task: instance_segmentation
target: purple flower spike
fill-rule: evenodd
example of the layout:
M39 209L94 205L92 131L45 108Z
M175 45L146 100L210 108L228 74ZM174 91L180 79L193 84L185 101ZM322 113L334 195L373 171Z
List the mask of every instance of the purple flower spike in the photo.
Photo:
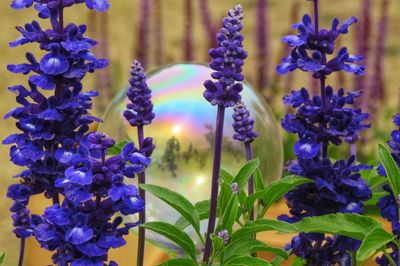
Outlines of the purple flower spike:
M292 49L290 55L283 59L280 65L276 69L279 74L286 74L297 69L310 73L314 79L320 84L320 95L316 92L312 98L306 88L291 92L283 98L285 105L295 109L295 113L286 115L281 122L282 127L288 132L297 134L299 139L292 147L297 158L286 165L289 173L306 177L311 179L315 182L297 187L286 195L287 203L290 208L290 216L284 214L279 218L288 222L296 222L306 217L342 212L347 213L362 213L364 202L372 196L367 183L361 177L359 171L370 167L362 165L355 165L355 155L346 160L338 160L333 162L329 159L328 148L329 144L340 145L345 142L353 144L360 138L360 132L371 126L366 121L369 115L354 107L355 101L361 94L360 92L346 92L341 88L336 91L330 86L326 86L326 78L334 72L344 71L358 75L363 75L366 68L357 64L363 60L361 56L350 55L346 47L341 47L331 59L327 56L335 54L336 40L339 35L348 33L348 28L358 20L353 16L340 25L338 19L334 18L330 29L319 29L318 0L314 0L315 21L308 15L304 15L301 23L296 24L292 27L298 30L298 34L286 36L282 40ZM340 236L327 236L323 234L308 234L303 233L292 239L288 247L297 256L305 259L307 265L331 265L336 264L350 265L351 259L348 252L357 250L360 245L358 240Z
M258 135L257 133L253 131L254 125L254 121L250 116L250 114L243 102L238 102L234 107L234 112L232 116L234 121L233 123L233 127L236 133L233 136L234 139L240 141L247 143L251 143L252 142L256 139Z
M223 19L223 26L217 36L218 48L214 48L210 49L209 54L211 56L212 60L209 66L214 71L211 76L216 80L219 80L215 82L208 79L204 84L206 89L203 95L212 105L221 105L225 107L231 107L241 100L240 92L242 91L243 87L241 83L236 83L243 81L244 77L242 73L242 68L244 61L247 57L247 53L242 46L243 37L240 33L243 27L242 21L243 17L243 12L242 7L239 5L233 8L228 12L228 16Z
M127 106L127 110L123 113L128 122L133 126L146 125L150 124L155 117L155 113L153 111L153 105L151 101L151 91L146 82L146 77L144 73L144 70L138 61L134 61L131 67L131 77L129 81L131 86L128 90L127 96L130 102Z

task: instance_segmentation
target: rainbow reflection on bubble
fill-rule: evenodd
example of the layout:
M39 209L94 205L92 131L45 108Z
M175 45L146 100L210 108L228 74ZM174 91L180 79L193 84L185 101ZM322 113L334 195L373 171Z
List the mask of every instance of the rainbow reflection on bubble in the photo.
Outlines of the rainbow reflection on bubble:
M153 93L154 110L156 117L151 125L145 127L145 135L153 138L157 147L152 157L153 161L147 172L147 183L163 186L182 194L194 203L209 198L211 178L213 142L216 113L216 107L209 104L203 97L203 82L210 77L211 71L208 67L198 64L177 64L163 67L148 73L148 83ZM283 157L282 142L279 128L272 112L265 102L247 82L242 93L243 99L255 121L255 129L260 135L252 145L254 156L260 158L262 175L266 181L276 180L281 176ZM103 118L104 122L100 130L119 140L130 139L137 142L136 128L131 127L125 120L122 115L127 102L125 94L127 89L123 88L111 103ZM226 112L222 167L234 175L245 161L245 156L243 144L233 140L232 115L233 109L229 108ZM175 223L179 216L176 212L154 197L148 196L147 203L148 220L160 220L171 223ZM149 238L164 246L170 246L171 242L152 234L148 234ZM194 233L190 232L193 239L197 239Z

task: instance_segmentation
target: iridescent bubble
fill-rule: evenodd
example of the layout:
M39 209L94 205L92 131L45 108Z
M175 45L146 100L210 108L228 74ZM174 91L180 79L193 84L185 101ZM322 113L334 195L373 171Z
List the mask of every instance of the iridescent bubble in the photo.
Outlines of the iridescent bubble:
M166 187L187 197L191 202L195 203L209 198L211 180L212 156L216 111L216 107L210 105L202 96L204 90L203 82L210 77L211 70L204 65L196 64L177 64L166 66L148 73L148 84L153 92L154 110L157 116L151 125L145 127L145 135L153 138L157 147L152 157L153 162L146 172L148 183ZM259 133L259 137L252 145L254 157L259 157L261 162L260 168L266 183L281 177L283 157L282 142L279 127L270 108L250 84L246 83L242 94L243 100L255 121L255 130ZM127 102L126 88L121 90L110 105L103 118L104 122L99 129L118 140L130 139L137 143L136 128L131 127L125 120L122 115ZM245 161L245 154L243 144L232 139L233 132L232 125L232 107L226 111L222 167L234 175ZM180 216L177 212L149 194L147 200L147 217L149 221L158 220L174 224ZM147 236L152 242L165 247L174 247L171 243L162 237L148 232ZM197 236L189 230L188 232L195 241ZM204 221L202 225L203 233L205 229Z

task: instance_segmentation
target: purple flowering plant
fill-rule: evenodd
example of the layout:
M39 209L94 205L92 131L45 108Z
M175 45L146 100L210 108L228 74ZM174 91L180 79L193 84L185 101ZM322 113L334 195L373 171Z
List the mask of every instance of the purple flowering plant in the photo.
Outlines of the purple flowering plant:
M86 25L65 24L63 12L77 4L84 4L90 9L104 13L110 7L108 0L11 0L12 9L36 8L39 18L50 21L50 29L43 29L37 20L16 29L23 35L10 43L11 48L35 42L45 54L40 59L31 53L26 54L27 63L7 65L8 70L17 74L29 75L28 84L9 87L19 105L6 114L5 118L15 118L18 132L7 137L2 143L10 146L10 160L24 170L15 176L20 182L8 187L7 197L13 200L11 210L15 236L21 239L19 266L23 265L26 238L34 237L42 248L53 252L52 259L56 266L114 266L119 264L108 257L109 250L123 246L131 229L138 226L138 244L137 265L143 266L145 253L145 230L151 230L167 238L179 246L183 253L160 265L279 265L294 254L296 265L359 265L378 252L383 252L375 261L380 265L400 265L399 213L400 199L400 114L395 115L393 121L398 128L392 132L389 148L379 145L380 166L372 167L357 163L354 149L349 157L337 160L330 159L330 146L353 145L360 139L360 133L370 127L367 114L354 106L361 92L335 89L327 84L327 78L333 73L343 71L361 76L366 70L360 64L362 57L349 54L347 47L337 47L336 38L348 33L349 27L358 21L354 16L341 23L335 17L329 29L319 29L318 0L314 0L314 20L309 14L292 27L299 33L281 39L292 51L275 70L282 75L297 70L307 72L320 83L320 93L313 95L305 88L294 90L283 98L284 103L295 111L282 118L281 125L287 132L296 134L298 138L292 149L297 158L285 166L290 175L268 184L264 183L259 166L262 162L252 156L252 143L259 136L254 128L255 122L242 100L244 62L248 55L243 45L243 8L239 4L229 10L216 37L216 47L209 50L211 77L204 82L204 99L217 108L210 199L195 204L176 192L166 188L146 183L146 169L151 163L151 156L155 148L152 138L145 136L145 128L156 118L144 69L138 61L134 61L131 67L126 109L123 115L127 122L137 129L137 146L128 141L118 142L100 132L92 132L89 126L102 121L90 114L93 99L99 93L84 90L82 83L84 76L108 65L108 60L98 58L90 51L98 42L85 36ZM225 110L233 107L233 139L243 144L246 161L234 176L221 168ZM153 194L179 213L181 217L173 224L162 221L146 221L145 192ZM283 249L271 247L256 238L256 233L275 230L280 233L300 233ZM272 205L285 196L290 211L289 215L281 215L278 220L266 219L265 215ZM30 213L29 202L32 195L40 195L50 200L48 206L41 215ZM365 214L365 210L374 205L380 208L381 216L392 224L392 232L385 231L379 222ZM256 256L258 251L266 251L275 255L271 263ZM186 230L195 230L198 242L191 238ZM139 187L127 183L137 176ZM202 220L207 224L206 228L201 226Z
M99 132L90 132L89 124L102 121L88 113L92 106L92 98L97 96L97 92L83 92L82 80L86 74L107 66L109 61L97 58L90 50L97 42L84 36L87 26L70 23L65 26L64 11L76 4L85 3L88 8L101 12L106 11L109 6L108 0L59 0L41 1L15 0L11 2L11 8L18 9L34 7L38 13L39 18L50 21L51 28L44 30L36 20L16 29L23 35L10 43L11 48L30 43L37 43L45 53L40 60L30 52L26 54L27 63L8 65L8 71L19 74L30 75L27 86L21 85L12 86L8 89L17 95L16 100L20 105L6 114L5 118L14 117L19 132L8 136L2 143L11 145L10 158L13 163L25 169L14 177L20 178L20 183L11 185L8 189L7 196L15 202L11 208L15 234L21 241L19 265L23 265L25 239L32 236L39 242L42 248L53 251L52 262L57 265L118 265L113 261L109 261L108 252L110 248L117 248L126 244L124 237L128 234L130 228L137 226L140 222L124 222L123 216L133 215L144 211L144 202L135 186L126 184L125 179L134 177L144 171L151 161L150 156L151 152L136 147L130 142L121 147L118 154L110 155L109 151L115 144L114 140ZM52 201L42 215L31 214L28 207L30 196L41 194ZM150 146L147 141L142 147Z

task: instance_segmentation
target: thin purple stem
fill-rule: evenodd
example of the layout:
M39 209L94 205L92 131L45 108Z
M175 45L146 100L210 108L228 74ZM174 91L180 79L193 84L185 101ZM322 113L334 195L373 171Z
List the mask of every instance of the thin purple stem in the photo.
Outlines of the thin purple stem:
M323 110L326 110L326 94L325 81L325 77L321 77L320 82L321 86L321 90L322 106ZM328 141L324 139L322 145L322 154L323 158L327 158L328 156ZM327 124L323 122L322 126L323 128L327 128Z
M25 238L21 238L20 246L20 250L19 259L18 266L23 266L24 257L25 249Z
M64 28L64 14L63 16L64 9L62 0L58 0L58 30L60 37L60 41L62 41L63 30ZM57 78L55 81L55 91L54 96L57 97L61 97L62 95L62 87ZM54 192L52 199L53 200L53 204L59 204L60 201L59 196L57 192ZM54 154L56 149L57 149L58 143L54 143L51 149L52 157L53 158L54 158Z
M212 251L212 244L210 236L214 231L215 227L217 212L218 193L219 187L219 175L221 164L222 151L223 135L223 131L225 112L225 107L222 105L218 105L218 108L216 122L216 127L214 145L214 153L212 175L212 182L210 204L210 212L207 231L205 248L203 260L205 262L208 264Z
M357 148L356 143L351 143L350 146L350 150L351 156L354 156L356 160L357 158Z
M247 161L253 160L252 159L252 155L251 142L245 142L245 146L246 156ZM251 175L248 182L248 194L249 196L253 194L254 192L254 180L253 175ZM251 221L254 220L254 211L252 208L250 211L250 219Z
M145 229L141 227L139 227L138 238L138 247L137 262L137 266L143 266L144 261L145 247ZM143 147L144 135L143 125L139 125L137 128L138 139L139 147L140 151ZM142 224L146 222L146 210L143 210L145 211L139 213L139 220L140 224ZM145 184L146 182L145 172L143 172L138 175L139 179L139 184ZM144 202L146 199L146 195L144 190L139 187L139 195Z
M317 35L319 31L319 15L318 0L314 0L314 11L315 27L315 31Z

